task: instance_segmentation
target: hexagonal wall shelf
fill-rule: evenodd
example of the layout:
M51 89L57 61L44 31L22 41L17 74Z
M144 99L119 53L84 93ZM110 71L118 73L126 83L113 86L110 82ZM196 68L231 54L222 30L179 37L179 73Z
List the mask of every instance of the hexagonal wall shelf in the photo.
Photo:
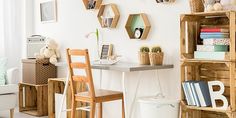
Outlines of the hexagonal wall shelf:
M142 13L138 14L130 14L129 16L125 27L130 39L142 39L142 40L146 39L149 33L151 26L147 16L145 13ZM140 33L136 34L141 36L136 36L135 37L136 33L135 34L136 30L139 30L139 32Z
M119 17L120 19L120 14L116 4L112 4L114 3L110 4L106 4L102 5L101 6L100 8L97 16L100 24L102 28L116 28L116 27L118 23Z
M84 5L87 10L90 10L99 9L99 8L101 5L103 0L83 0Z

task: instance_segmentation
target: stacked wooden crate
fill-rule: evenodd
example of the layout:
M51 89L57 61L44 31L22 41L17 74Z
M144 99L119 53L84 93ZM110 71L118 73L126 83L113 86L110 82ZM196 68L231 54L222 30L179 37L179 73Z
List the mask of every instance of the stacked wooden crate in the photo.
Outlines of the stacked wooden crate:
M57 75L57 70L56 66L50 63L48 59L37 60L35 59L24 59L22 60L23 66L23 82L19 84L19 111L30 115L37 116L47 116L48 114L48 79L51 78L55 78Z
M187 105L183 90L181 90L181 94L182 98L181 103L181 118L214 118L218 117L223 118L236 118L235 83L235 49L235 26L236 28L235 21L235 12L231 11L218 11L220 12L201 13L185 14L181 15L180 20L180 26L181 30L180 37L181 68L181 83L190 80L212 81L216 80L224 83L225 89L224 96L226 96L229 102L229 106L226 110L222 109L218 109L211 107L200 107ZM199 45L203 45L202 37L200 37L201 32L201 28L207 27L212 26L223 28L222 27L228 30L229 36L229 48L227 51L223 50L228 54L222 58L211 58L216 55L211 56L207 55L209 57L199 58L195 55L196 51L204 51L198 47ZM217 52L214 48L210 52ZM217 102L217 105L221 105L221 102ZM203 49L205 51L209 51L209 49Z

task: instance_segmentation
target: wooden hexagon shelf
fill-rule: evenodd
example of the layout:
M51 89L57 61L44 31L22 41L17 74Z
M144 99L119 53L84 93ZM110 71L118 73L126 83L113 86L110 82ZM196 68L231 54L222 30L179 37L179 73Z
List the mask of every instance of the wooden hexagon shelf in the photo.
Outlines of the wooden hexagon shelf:
M87 10L90 10L99 9L99 8L101 5L103 0L83 0L84 5Z
M113 4L107 4L101 5L101 7L100 8L97 16L100 24L102 28L116 28L117 25L120 17L119 9L118 11L117 5L112 3ZM112 16L111 14L107 15L109 13L112 12Z
M138 14L130 14L129 16L125 27L128 34L131 40L132 39L142 39L142 40L146 39L149 33L151 26L147 16L145 13L142 13ZM141 28L143 30L140 37L139 38L135 38L135 31L136 29L140 29Z

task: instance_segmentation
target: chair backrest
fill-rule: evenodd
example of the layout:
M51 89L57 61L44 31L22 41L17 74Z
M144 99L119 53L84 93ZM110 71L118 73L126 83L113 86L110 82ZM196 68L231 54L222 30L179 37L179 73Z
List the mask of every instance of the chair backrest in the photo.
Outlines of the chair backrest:
M94 87L93 79L92 75L90 62L88 50L87 49L83 50L77 49L67 49L67 61L69 69L71 89L72 89L72 94L76 94L75 91L76 90L75 85L76 82L82 83L86 83L88 85L90 97L93 99L95 98L95 94ZM80 57L85 58L85 62L74 62L72 61L72 57ZM85 75L76 75L76 72L75 74L74 69L78 69L83 70L85 71Z

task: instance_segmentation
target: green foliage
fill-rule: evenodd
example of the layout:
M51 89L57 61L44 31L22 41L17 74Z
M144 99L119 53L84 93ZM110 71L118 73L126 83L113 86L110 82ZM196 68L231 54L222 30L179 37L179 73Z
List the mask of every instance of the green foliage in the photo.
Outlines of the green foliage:
M162 50L160 46L155 46L151 48L151 52L154 53L158 53L162 52Z
M146 53L150 52L149 47L145 46L143 46L140 48L140 52L146 52Z
M96 32L96 37L98 41L99 39L99 32L97 28L95 34Z

